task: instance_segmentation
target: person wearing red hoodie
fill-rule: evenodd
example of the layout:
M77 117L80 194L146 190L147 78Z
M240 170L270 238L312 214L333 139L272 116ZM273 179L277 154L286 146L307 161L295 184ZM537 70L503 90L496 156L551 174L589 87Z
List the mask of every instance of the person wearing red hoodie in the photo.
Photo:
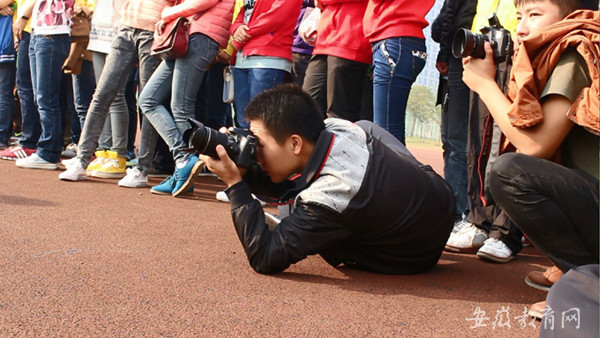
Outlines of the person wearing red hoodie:
M244 118L244 109L248 102L255 96L262 91L284 82L284 75L291 73L292 65L292 51L293 33L303 0L244 0L244 5L230 29L230 33L233 37L233 44L237 51L235 58L233 73L235 87L234 96L235 123L239 127L248 128L249 124Z
M373 112L374 122L385 129L405 144L405 115L408 98L412 84L425 65L427 54L423 30L428 24L425 16L434 4L435 0L424 0L420 1L406 0L369 0L363 21L364 33L372 45L373 55Z
M352 121L359 120L364 83L369 65L372 59L369 41L364 37L362 20L367 6L367 0L321 0L314 3L323 11L317 30L317 36L312 58L307 68L305 80L303 87L317 102L323 113L330 117L342 118Z

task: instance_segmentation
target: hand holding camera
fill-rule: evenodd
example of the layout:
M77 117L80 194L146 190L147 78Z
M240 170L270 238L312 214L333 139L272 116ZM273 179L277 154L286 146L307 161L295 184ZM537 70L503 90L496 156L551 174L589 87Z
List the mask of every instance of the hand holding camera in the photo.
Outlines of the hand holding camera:
M502 62L509 62L513 52L513 43L509 32L501 26L494 12L489 18L490 26L483 27L480 31L484 34L476 34L464 29L459 29L456 33L452 45L452 52L455 57L463 57L463 82L472 90L478 93L498 87L497 86L497 72L496 65Z
M484 59L475 58L471 56L463 58L463 75L462 80L469 88L475 92L479 93L488 89L489 86L497 86L496 79L496 66L492 59L493 51L490 43L486 41L484 44L484 52L486 56Z
M219 132L214 129L205 126L200 122L193 119L188 119L192 127L185 132L183 136L188 145L187 151L200 153L200 159L205 163L209 170L219 176L227 186L231 186L242 180L247 170L255 171L259 168L256 156L257 139L253 136L249 130L240 128L231 128L225 133Z

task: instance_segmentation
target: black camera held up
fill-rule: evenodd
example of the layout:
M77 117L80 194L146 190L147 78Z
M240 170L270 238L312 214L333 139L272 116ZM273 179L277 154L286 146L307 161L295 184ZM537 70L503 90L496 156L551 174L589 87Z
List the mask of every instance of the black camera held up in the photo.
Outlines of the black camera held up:
M493 50L494 62L497 64L505 61L509 61L513 53L513 43L509 31L504 28L500 23L495 13L492 13L488 19L490 26L486 26L480 29L482 34L477 34L463 28L460 29L455 33L452 44L452 51L454 56L458 58L470 56L483 59L485 58L484 42L489 41Z
M186 151L195 151L217 159L219 158L215 149L218 144L222 145L226 150L228 155L238 167L249 169L259 167L256 158L257 139L248 129L236 128L229 128L230 133L221 133L214 129L205 126L199 121L189 118L188 120L192 127L184 132L183 137L189 147Z

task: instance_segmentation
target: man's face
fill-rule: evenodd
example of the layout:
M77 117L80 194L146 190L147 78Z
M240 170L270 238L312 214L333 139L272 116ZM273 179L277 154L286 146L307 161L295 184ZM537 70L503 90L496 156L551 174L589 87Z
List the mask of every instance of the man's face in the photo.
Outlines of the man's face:
M283 144L279 144L269 131L261 120L252 120L250 123L250 129L258 140L257 153L257 159L260 164L263 171L267 173L273 182L278 183L283 181L290 176L295 173L297 166L297 159L294 153L289 136Z
M546 0L540 0L526 3L519 6L517 10L517 17L519 22L516 30L518 43L520 43L525 39L540 30L563 19L563 16L558 6Z

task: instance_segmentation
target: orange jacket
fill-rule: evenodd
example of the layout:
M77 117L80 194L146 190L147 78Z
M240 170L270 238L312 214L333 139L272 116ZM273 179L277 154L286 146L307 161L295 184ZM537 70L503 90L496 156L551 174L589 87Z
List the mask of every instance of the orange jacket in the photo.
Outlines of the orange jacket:
M574 47L581 55L587 64L592 82L591 86L584 88L569 110L567 116L575 123L582 126L596 134L600 132L599 119L599 77L598 62L600 62L599 39L599 31L600 27L598 11L580 10L572 13L563 20L530 37L519 46L514 58L508 90L509 97L513 102L508 115L513 126L523 128L533 126L543 121L543 112L539 100L539 96L546 84L548 78L557 64L563 52L569 47Z

